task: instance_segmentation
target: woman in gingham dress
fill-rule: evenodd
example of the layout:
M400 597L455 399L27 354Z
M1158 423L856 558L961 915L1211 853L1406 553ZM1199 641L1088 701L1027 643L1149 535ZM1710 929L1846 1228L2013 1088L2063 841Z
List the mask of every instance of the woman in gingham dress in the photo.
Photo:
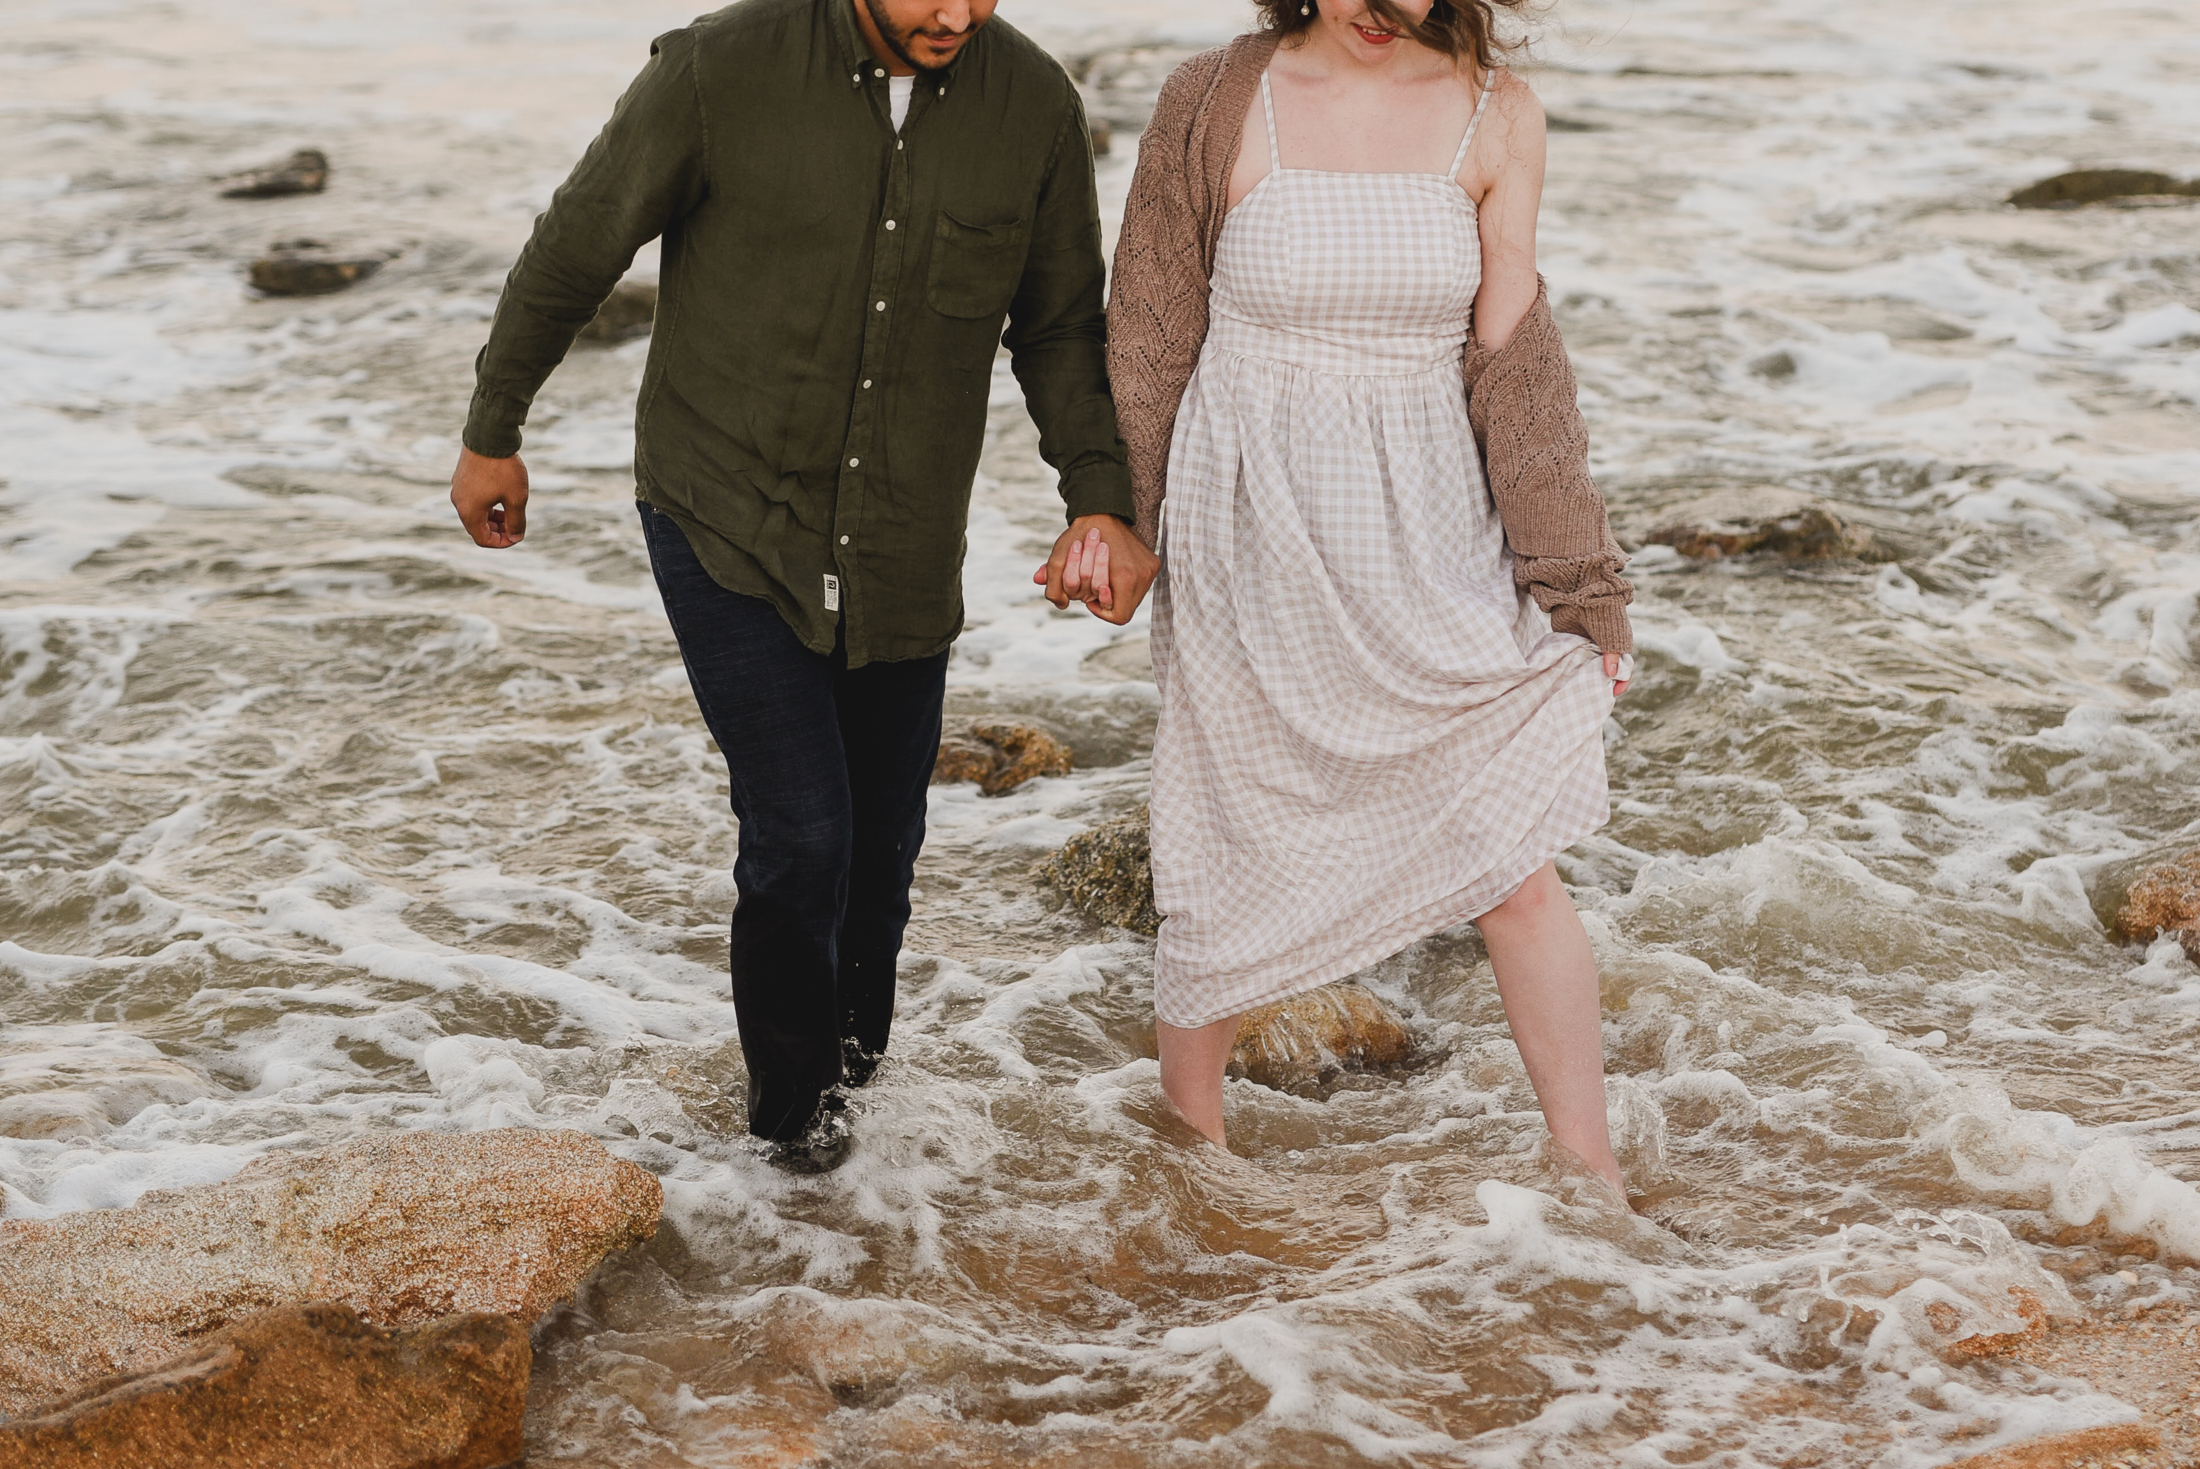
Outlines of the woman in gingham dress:
M1551 860L1608 819L1601 729L1626 676L1620 654L1553 626L1515 582L1513 550L1481 472L1460 373L1470 335L1494 347L1539 303L1533 241L1544 154L1541 112L1524 83L1487 65L1488 0L1290 0L1266 5L1275 44L1242 127L1209 276L1205 341L1174 417L1152 645L1163 701L1153 758L1152 857L1160 931L1155 997L1163 1084L1171 1101L1201 1132L1222 1141L1222 1079L1242 1012L1346 976L1437 930L1475 919L1485 935L1505 1008L1554 1136L1617 1187L1623 1184L1607 1138L1597 983L1590 947Z

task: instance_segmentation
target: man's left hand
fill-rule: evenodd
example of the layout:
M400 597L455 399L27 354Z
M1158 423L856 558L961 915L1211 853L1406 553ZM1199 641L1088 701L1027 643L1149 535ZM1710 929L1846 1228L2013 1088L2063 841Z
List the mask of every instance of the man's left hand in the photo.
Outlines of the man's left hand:
M1129 525L1112 514L1084 516L1071 523L1058 540L1048 561L1034 573L1033 584L1045 586L1047 600L1065 610L1073 600L1083 602L1094 615L1115 625L1127 624L1143 600L1159 570L1159 560L1138 538Z

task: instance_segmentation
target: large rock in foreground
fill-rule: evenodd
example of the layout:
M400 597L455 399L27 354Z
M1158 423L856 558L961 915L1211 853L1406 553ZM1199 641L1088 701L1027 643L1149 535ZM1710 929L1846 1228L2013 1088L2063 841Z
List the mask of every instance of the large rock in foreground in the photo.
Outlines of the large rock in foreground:
M1405 1063L1413 1052L1412 1037L1401 1019L1380 999L1356 983L1340 982L1249 1011L1242 1017L1229 1069L1232 1074L1281 1091L1300 1092L1321 1088L1348 1070L1380 1069Z
M499 1131L466 1135L413 1133L363 1139L314 1153L262 1157L225 1184L146 1195L132 1208L0 1223L0 1412L15 1413L114 1374L145 1370L173 1357L195 1340L256 1311L315 1302L338 1302L381 1326L415 1326L454 1312L489 1312L529 1324L570 1292L605 1255L654 1235L663 1198L657 1179L575 1132Z
M1158 935L1161 918L1154 904L1148 815L1142 808L1136 815L1104 823L1074 837L1041 867L1041 876L1057 888L1072 905L1087 917L1149 936Z
M2115 929L2118 937L2130 942L2150 942L2166 933L2176 934L2188 954L2200 963L2200 849L2172 861L2150 868L2129 886L2116 916Z
M260 1314L143 1375L102 1381L35 1416L0 1424L0 1461L15 1469L232 1469L260 1465L296 1469L495 1469L520 1462L524 1453L523 1419L531 1358L528 1328L505 1316L466 1314L400 1333L367 1325L348 1307L322 1304Z

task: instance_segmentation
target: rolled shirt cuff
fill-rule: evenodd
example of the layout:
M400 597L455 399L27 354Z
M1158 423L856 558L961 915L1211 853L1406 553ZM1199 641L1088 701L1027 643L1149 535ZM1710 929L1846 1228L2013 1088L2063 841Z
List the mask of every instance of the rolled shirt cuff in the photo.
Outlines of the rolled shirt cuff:
M1127 466L1119 462L1108 461L1075 469L1063 475L1059 488L1064 502L1068 521L1099 514L1113 514L1127 523L1135 523L1136 509Z
M519 453L522 442L521 426L527 417L527 406L494 396L477 393L471 403L462 438L464 446L475 454L493 458L504 458Z

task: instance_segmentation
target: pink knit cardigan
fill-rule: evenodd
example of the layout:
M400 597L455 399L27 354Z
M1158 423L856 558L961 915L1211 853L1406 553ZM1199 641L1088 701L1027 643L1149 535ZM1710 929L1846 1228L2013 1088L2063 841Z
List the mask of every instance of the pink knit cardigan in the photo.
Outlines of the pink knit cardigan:
M1207 336L1209 282L1227 208L1227 189L1249 108L1278 41L1273 34L1253 33L1186 62L1167 80L1142 142L1116 253L1108 319L1110 372L1120 430L1128 446L1140 537L1156 545L1176 413ZM1469 416L1493 496L1515 557L1515 579L1549 615L1554 628L1586 637L1607 653L1632 651L1624 561L1587 463L1587 440L1572 370L1541 280L1534 305L1504 347L1493 351L1470 339L1463 364Z

